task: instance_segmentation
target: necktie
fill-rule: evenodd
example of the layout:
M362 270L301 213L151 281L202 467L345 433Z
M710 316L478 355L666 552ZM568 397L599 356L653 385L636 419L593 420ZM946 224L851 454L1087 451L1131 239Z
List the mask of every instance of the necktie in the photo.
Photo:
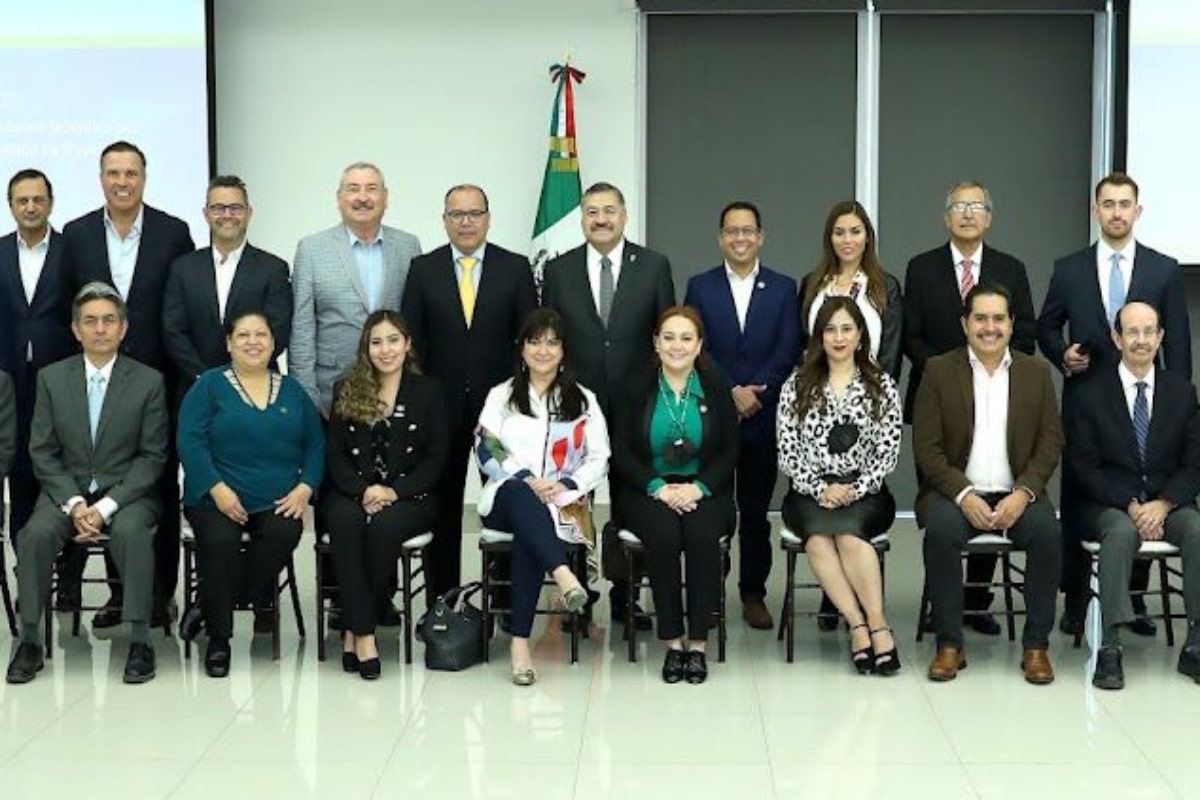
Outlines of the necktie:
M1134 431L1139 454L1144 462L1150 422L1147 397L1146 396L1147 383L1139 380L1136 384L1137 394L1135 399L1132 418Z
M469 328L471 324L476 300L476 292L473 275L473 270L477 262L476 258L463 256L459 260L459 264L462 270L462 277L459 283L459 292L465 320Z
M1108 317L1110 326L1114 324L1118 312L1125 303L1126 297L1126 291L1124 279L1120 267L1122 257L1121 253L1113 253L1111 257L1111 266L1109 280L1109 312Z
M612 303L615 292L612 270L612 261L606 256L602 256L600 263L599 308L599 314L603 323L607 327L611 311Z
M93 443L95 442L101 411L105 395L105 377L100 373L96 373L89 379L88 402L88 407L90 430Z
M964 300L976 283L972 272L973 264L972 260L968 258L964 258L961 263L962 268L962 272L959 283L959 288L960 298Z

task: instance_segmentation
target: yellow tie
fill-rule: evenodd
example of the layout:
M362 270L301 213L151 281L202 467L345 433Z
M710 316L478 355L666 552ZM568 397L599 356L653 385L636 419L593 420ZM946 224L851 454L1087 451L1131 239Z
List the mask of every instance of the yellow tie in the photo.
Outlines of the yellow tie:
M473 270L477 262L476 258L463 256L458 260L462 270L462 277L459 283L459 290L465 321L469 328L471 324L476 300L476 291L473 276Z

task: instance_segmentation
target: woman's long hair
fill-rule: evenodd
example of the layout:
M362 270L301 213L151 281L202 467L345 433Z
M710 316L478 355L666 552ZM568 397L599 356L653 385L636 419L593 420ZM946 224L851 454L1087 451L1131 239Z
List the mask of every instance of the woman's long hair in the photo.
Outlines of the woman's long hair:
M547 391L547 400L551 415L561 420L573 420L583 415L588 406L587 400L579 386L576 372L572 363L570 346L565 334L565 326L562 316L552 308L539 308L530 313L523 323L518 335L511 394L509 404L524 416L533 416L529 398L529 373L523 357L524 345L550 333L556 336L561 344L563 355L560 367Z
M824 388L827 384L830 372L828 359L824 349L824 330L836 312L845 311L850 315L860 334L860 342L854 353L854 359L871 401L871 416L876 419L881 417L884 394L882 371L870 356L870 341L863 314L854 300L845 296L835 296L827 298L819 309L814 326L801 362L797 367L797 383L794 410L797 420L802 421L810 409L815 408L823 410L825 405Z
M887 290L884 270L877 256L875 231L869 216L863 206L855 200L845 200L834 205L827 216L822 239L823 252L821 261L809 276L802 305L802 325L807 321L814 299L827 282L837 275L840 269L840 262L831 240L832 233L838 218L844 215L854 215L862 222L866 235L866 241L861 260L860 267L867 277L867 298L882 317L887 306ZM814 325L813 336L817 329Z
M347 419L366 424L373 424L391 411L379 398L381 382L377 370L371 362L369 354L370 339L374 328L381 323L386 322L396 327L409 343L409 347L402 370L402 374L422 374L412 342L410 328L398 312L388 309L380 309L369 315L364 324L357 349L354 363L343 379L334 406L335 413Z

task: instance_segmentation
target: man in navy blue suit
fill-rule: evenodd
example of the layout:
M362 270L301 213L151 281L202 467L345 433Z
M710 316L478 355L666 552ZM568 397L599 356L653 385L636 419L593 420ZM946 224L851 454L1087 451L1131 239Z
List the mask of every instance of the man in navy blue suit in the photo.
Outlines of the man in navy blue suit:
M705 328L704 342L709 355L729 378L740 421L740 454L735 477L739 522L740 590L745 621L751 628L772 629L773 619L764 601L771 564L770 529L766 516L777 478L775 420L780 388L797 360L800 339L796 284L793 279L760 265L759 254L764 238L759 209L751 202L738 201L728 204L720 214L718 243L724 255L724 264L689 279L684 303L699 311Z
M39 369L76 352L78 345L70 329L70 309L71 297L63 262L64 243L49 221L53 208L53 189L47 175L35 169L24 169L13 175L8 184L7 199L18 229L0 240L0 368L12 374L15 391L17 443L15 459L8 477L11 502L10 530L14 533L24 527L32 513L40 490L28 453L28 443L36 390L36 374Z
M1138 185L1124 173L1111 173L1096 185L1093 213L1100 227L1100 240L1085 249L1057 260L1037 327L1038 344L1043 353L1064 374L1063 417L1070 420L1076 403L1093 381L1115 371L1121 357L1111 334L1118 310L1128 302L1139 301L1153 306L1159 313L1164 336L1158 362L1168 370L1191 381L1190 329L1185 292L1177 261L1134 240L1134 226L1141 213ZM1064 555L1061 587L1066 601L1060 628L1072 634L1083 625L1083 563L1081 553L1081 495L1075 470L1069 458L1063 468L1061 507ZM1144 604L1134 603L1138 617L1133 630L1153 636L1154 624L1144 616ZM1148 573L1134 574L1134 587L1144 587ZM1073 446L1068 438L1067 453Z

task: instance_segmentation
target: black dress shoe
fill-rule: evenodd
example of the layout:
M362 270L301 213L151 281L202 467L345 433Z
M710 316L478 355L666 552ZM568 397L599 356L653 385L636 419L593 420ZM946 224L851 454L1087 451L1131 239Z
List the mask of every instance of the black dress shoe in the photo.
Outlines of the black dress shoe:
M361 678L365 680L374 680L379 678L381 674L381 659L377 656L372 658L358 661L358 672Z
M1145 637L1154 637L1157 633L1157 627L1154 621L1147 616L1141 615L1127 625L1128 629L1137 635Z
M7 669L6 682L10 684L22 684L30 682L36 677L36 673L44 668L44 656L42 646L21 642L18 647Z
M1078 615L1064 612L1059 624L1059 630L1064 634L1072 636L1078 635L1083 632L1084 620L1082 613Z
M131 644L124 671L123 682L129 684L140 684L148 682L155 677L155 652L150 644L135 642Z
M1196 682L1200 683L1200 651L1186 646L1180 653L1177 665L1178 672L1193 678Z
M210 677L217 678L227 677L230 669L231 655L231 647L228 639L210 638L207 646L204 665L206 674Z
M120 603L114 604L111 599L106 605L95 613L92 619L92 628L97 630L102 629L107 629L118 626L123 622L121 607Z
M343 651L342 656L342 663L343 671L349 673L357 672L359 669L359 661L355 652L351 651Z
M693 650L688 652L684 669L686 681L690 684L696 685L705 682L708 675L705 652Z
M965 625L971 628L978 633L989 636L998 636L1001 632L1001 626L993 614L985 612L983 613L974 613L964 615L963 621Z
M193 641L204 631L204 618L203 613L198 605L188 608L184 613L179 624L179 635L185 641Z
M1098 654L1097 664L1092 681L1093 685L1097 688L1107 690L1119 690L1124 688L1124 679L1122 663L1122 653L1120 647L1107 646L1101 648Z
M685 666L687 654L683 650L667 649L665 655L662 671L662 678L666 683L671 684L680 682L685 677Z

